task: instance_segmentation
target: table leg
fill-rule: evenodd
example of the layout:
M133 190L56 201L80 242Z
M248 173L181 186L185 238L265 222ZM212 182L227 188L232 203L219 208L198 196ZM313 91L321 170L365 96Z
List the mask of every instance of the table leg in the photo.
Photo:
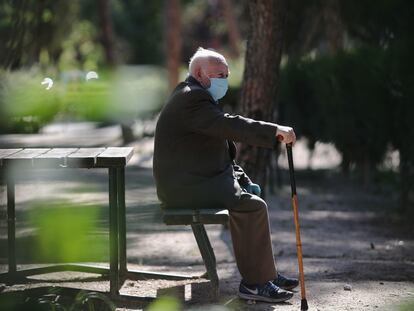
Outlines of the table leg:
M16 272L16 267L15 244L15 182L12 177L9 176L7 180L7 213L8 235L8 271L10 275Z
M109 274L110 280L110 291L111 295L119 295L119 282L118 251L118 216L117 187L117 183L116 168L109 168L109 220L110 226L109 230L110 246L110 270Z
M121 275L125 275L127 271L127 256L126 233L126 218L125 195L125 171L124 167L117 169L118 203L118 213L119 235L119 250L120 272Z

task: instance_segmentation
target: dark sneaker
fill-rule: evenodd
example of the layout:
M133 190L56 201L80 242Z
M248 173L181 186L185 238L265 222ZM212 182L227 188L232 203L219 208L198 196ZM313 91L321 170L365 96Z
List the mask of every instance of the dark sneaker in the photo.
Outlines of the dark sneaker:
M272 281L274 285L286 290L291 290L299 285L299 283L298 279L292 278L287 278L280 274L279 273L276 279Z
M272 281L268 281L265 285L259 286L261 285L247 285L242 282L240 283L239 292L239 297L243 299L259 301L270 302L283 302L293 297L293 293L282 289L272 283Z

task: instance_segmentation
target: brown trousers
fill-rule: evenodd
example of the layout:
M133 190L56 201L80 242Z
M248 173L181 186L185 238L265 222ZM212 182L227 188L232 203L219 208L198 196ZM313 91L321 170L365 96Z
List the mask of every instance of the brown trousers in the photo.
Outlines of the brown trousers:
M277 273L273 253L267 206L266 202L258 196L243 192L236 206L229 209L230 219L230 228L236 262L240 273L244 281L248 284L263 284L276 278Z

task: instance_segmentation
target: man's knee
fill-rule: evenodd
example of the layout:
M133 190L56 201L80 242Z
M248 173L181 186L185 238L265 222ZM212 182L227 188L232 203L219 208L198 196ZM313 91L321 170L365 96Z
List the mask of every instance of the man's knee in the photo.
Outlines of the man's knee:
M262 210L267 212L268 207L266 202L260 197L255 195L253 195L252 201L255 202L251 204L254 204L256 206L257 210Z
M239 200L238 203L232 210L236 211L237 212L267 212L267 205L265 201L261 198L258 196L247 193L246 194L242 194L242 195Z

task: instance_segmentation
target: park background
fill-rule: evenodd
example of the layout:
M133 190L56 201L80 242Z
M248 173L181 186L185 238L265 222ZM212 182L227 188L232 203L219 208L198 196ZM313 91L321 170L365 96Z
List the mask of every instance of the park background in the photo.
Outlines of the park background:
M299 139L294 151L298 177L300 207L303 211L303 227L305 262L309 262L311 289L320 294L312 296L321 309L339 302L319 297L329 286L317 282L328 278L328 284L358 282L397 282L389 285L397 291L390 293L392 299L402 305L413 292L414 143L414 121L413 1L404 0L357 1L323 0L301 1L238 1L224 0L196 1L85 0L63 1L5 0L0 3L0 147L5 148L23 147L104 146L134 146L135 155L127 172L127 202L130 206L129 241L131 264L161 267L188 265L199 260L197 253L185 258L164 258L164 252L144 248L152 244L169 249L168 243L158 244L156 232L163 232L173 241L189 231L172 231L161 224L151 172L153 134L158 114L175 85L186 77L188 60L198 47L212 48L226 56L230 67L230 89L221 102L224 110L253 118L293 126ZM101 259L105 252L104 235L99 235L95 252L85 252L86 241L80 235L104 230L106 206L103 175L91 172L80 173L82 177L46 172L30 173L20 178L22 184L17 201L21 211L18 235L22 263ZM288 199L285 149L281 145L276 152L239 144L238 161L254 181L260 184L270 207L275 248L283 267L294 273L294 245L289 232L291 218ZM79 245L67 248L73 238L73 228L55 240L50 238L59 225L39 235L50 216L69 223L73 206L85 211L86 227L79 231ZM228 234L222 227L214 227L211 233L228 247L217 255L225 268L222 275L230 274L228 288L237 291L237 273L229 273L233 262ZM1 208L1 264L6 263L7 224L4 193L2 189ZM342 303L343 310L374 310L374 304L362 302L355 306L348 296ZM384 270L383 275L358 271L377 265L376 271ZM375 300L376 286L369 294L361 290L360 296ZM48 77L55 83L48 91L41 82ZM98 79L85 79L89 71L98 73ZM386 294L378 305L387 308ZM57 215L50 211L58 207L64 212ZM52 244L39 254L42 243Z

